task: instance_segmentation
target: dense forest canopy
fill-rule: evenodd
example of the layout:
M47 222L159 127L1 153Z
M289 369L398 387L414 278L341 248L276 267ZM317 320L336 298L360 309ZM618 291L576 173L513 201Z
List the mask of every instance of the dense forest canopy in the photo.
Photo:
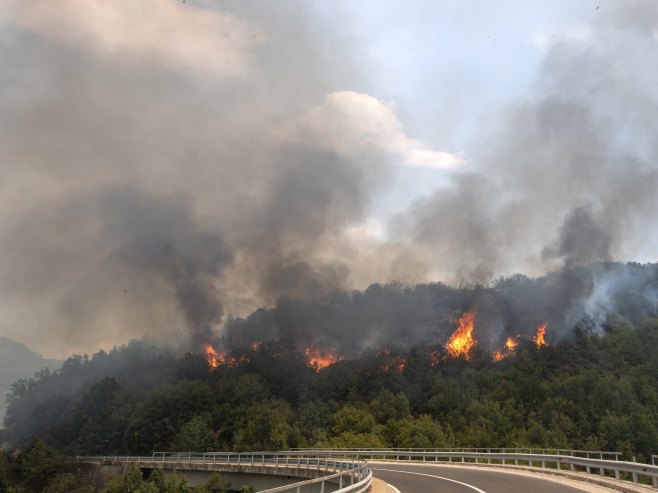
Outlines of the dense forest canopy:
M20 449L37 437L67 453L142 454L166 450L273 450L304 446L486 447L527 446L615 450L644 461L658 450L658 352L658 326L655 266L608 264L565 271L539 280L519 276L499 281L490 287L454 288L439 284L406 287L397 284L372 286L363 293L340 294L317 302L283 300L275 307L230 322L226 336L216 344L224 351L213 369L206 355L199 351L177 352L160 347L152 341L140 340L107 352L69 358L57 372L43 371L33 379L16 381L10 394L2 441ZM585 278L603 273L607 278L627 280L608 284L606 296L597 295L606 316L592 310L591 297L571 299L564 310L551 315L546 296L561 276ZM476 309L474 336L479 340L467 357L452 357L444 346L460 312ZM488 334L494 317L508 322L496 336L519 334L516 347L504 359L493 361ZM310 342L338 351L330 364L313 364L306 345ZM525 323L534 333L536 321L548 320L547 347L536 344L531 333L519 333ZM577 312L584 315L567 331L569 316Z

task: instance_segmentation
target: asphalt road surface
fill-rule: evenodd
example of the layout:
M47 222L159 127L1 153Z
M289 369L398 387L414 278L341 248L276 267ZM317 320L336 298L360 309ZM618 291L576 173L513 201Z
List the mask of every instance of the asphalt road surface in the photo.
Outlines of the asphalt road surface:
M402 463L383 463L369 462L375 477L384 481L395 487L402 493L519 493L523 492L538 493L583 493L583 490L563 485L544 479L540 476L536 478L495 471L484 470L476 468L463 468L447 466L423 465L410 465Z

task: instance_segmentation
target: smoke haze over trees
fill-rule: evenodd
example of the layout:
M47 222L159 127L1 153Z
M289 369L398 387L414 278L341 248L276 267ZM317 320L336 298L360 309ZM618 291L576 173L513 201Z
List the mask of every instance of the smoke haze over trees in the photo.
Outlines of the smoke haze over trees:
M5 338L0 337L0 397L2 400L0 403L0 422L4 421L5 405L5 396L10 392L12 384L20 379L25 379L33 377L35 373L45 369L52 371L56 370L61 365L61 361L50 359L44 359L39 355L30 350L25 346Z
M485 352L477 352L470 362L462 358L444 358L436 365L423 345L388 354L368 351L356 359L346 359L317 372L296 347L282 341L247 350L248 360L210 370L202 355L177 356L142 341L88 358L70 358L58 372L16 384L12 390L8 414L0 439L14 447L25 447L37 436L66 454L150 454L154 451L276 450L304 446L361 447L543 447L621 451L626 459L648 460L658 447L658 356L652 349L658 342L658 318L647 318L634 325L616 314L606 322L603 336L579 328L570 340L545 348L524 341L515 355L494 363ZM405 366L391 366L391 354L404 358Z
M439 111L431 118L446 136L415 123L411 106L399 106L367 68L384 66L385 60L371 60L359 42L358 19L326 14L305 2L265 3L147 0L136 7L130 2L111 2L96 12L81 1L43 2L28 8L23 0L8 0L0 9L0 88L0 252L0 333L28 344L44 354L84 353L144 334L194 345L223 330L230 316L245 317L261 306L282 313L283 299L310 301L377 283L446 281L490 284L494 279L520 272L533 276L602 260L655 260L658 188L657 131L658 72L646 69L658 60L658 5L651 0L594 4L577 25L550 33L540 32L530 40L541 53L531 88L519 99L484 108L489 113L481 118L452 113L449 125ZM540 316L563 323L601 315L592 306L620 279L603 276L564 278L559 272L551 278L566 292L563 306ZM431 191L399 207L385 202L401 173L430 173ZM449 87L464 82L444 72L427 106L449 108ZM509 308L521 325L536 315ZM450 126L473 137L450 141ZM432 23L441 15L420 1ZM585 300L581 313L570 311L574 299ZM512 303L501 284L496 292ZM483 1L482 15L493 14Z

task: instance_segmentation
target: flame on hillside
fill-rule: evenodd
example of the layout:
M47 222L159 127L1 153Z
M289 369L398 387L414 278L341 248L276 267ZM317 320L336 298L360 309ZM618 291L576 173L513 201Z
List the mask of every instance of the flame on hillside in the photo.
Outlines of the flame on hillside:
M226 352L218 350L209 343L204 344L204 350L207 363L211 370L218 368L218 367L226 365L230 367L236 367L241 363L245 363L249 362L249 358L243 354L239 356L239 358L230 355Z
M535 343L537 347L547 347L548 345L546 341L547 322L544 322L537 327L536 333L533 338L533 342Z
M204 345L204 349L208 365L211 369L215 369L222 365L226 363L226 353L221 352L215 349L209 342Z
M463 313L457 322L458 326L457 330L452 334L445 346L446 349L449 355L455 358L462 357L470 362L472 356L471 352L477 341L472 335L474 327L475 311L471 311Z
M506 358L513 355L518 345L518 339L509 336L506 340L504 349L499 350L492 352L492 359L496 362Z
M343 360L342 356L338 355L331 351L325 350L321 350L310 347L305 349L305 354L311 367L318 371Z
M408 363L408 358L404 356L400 355L395 355L391 353L391 351L385 348L380 348L376 354L377 358L383 359L386 361L380 366L380 370L385 373L392 371L400 373L405 369Z

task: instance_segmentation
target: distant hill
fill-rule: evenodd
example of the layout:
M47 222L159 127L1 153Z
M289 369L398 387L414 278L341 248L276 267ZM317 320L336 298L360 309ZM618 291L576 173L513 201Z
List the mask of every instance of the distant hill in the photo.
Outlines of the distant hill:
M52 370L59 368L63 362L53 359L47 359L34 352L25 345L0 336L0 429L5 413L5 395L10 391L12 383L22 378L30 378L37 372L45 368Z

